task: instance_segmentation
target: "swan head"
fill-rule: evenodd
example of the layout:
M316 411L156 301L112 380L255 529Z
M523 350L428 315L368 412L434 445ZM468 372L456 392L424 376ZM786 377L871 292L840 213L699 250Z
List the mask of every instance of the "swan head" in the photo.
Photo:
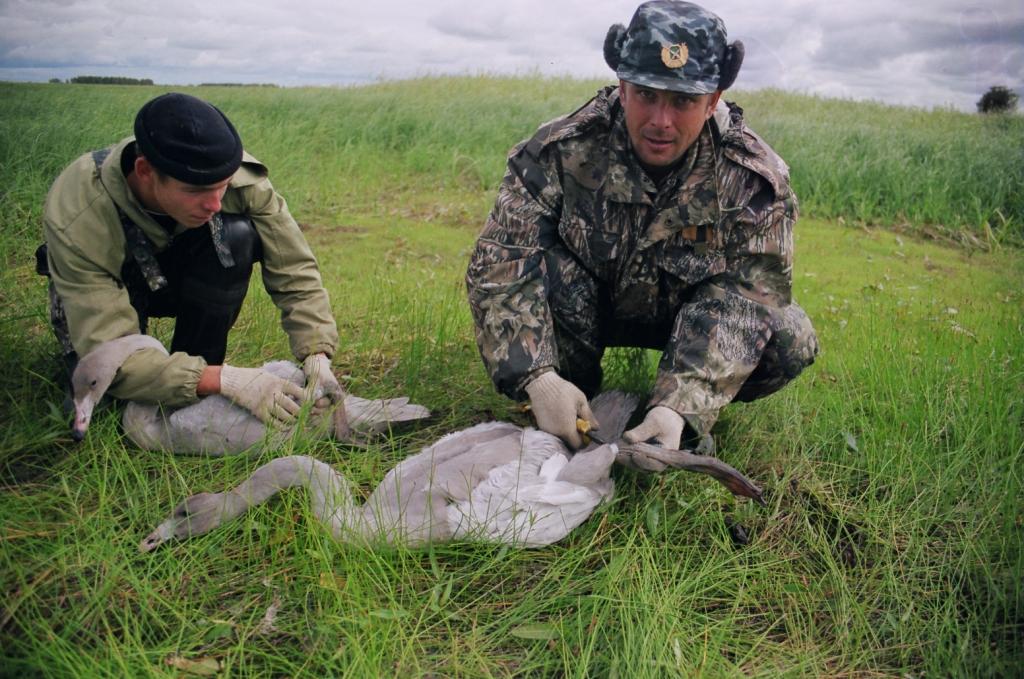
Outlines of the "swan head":
M154 349L166 354L162 344L152 336L134 334L101 343L80 359L72 374L71 381L75 417L71 436L77 441L82 441L90 423L93 411L116 377L118 370L129 356L138 351L145 349Z
M175 539L183 539L204 534L211 531L220 525L226 517L228 499L225 493L199 493L188 498L179 504L173 511L170 517L164 521L140 543L139 548L143 553L152 551L168 540Z
M74 422L72 428L72 436L75 441L83 440L90 423L94 409L109 387L114 378L118 366L114 366L112 370L100 361L90 359L94 358L95 352L82 359L76 367L71 380L74 411Z

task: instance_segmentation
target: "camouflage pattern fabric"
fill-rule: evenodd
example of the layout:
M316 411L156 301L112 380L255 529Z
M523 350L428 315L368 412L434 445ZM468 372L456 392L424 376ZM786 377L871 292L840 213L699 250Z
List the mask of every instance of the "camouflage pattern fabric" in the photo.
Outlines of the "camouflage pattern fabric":
M66 362L77 363L77 355L71 342L70 333L68 326L66 314L63 303L55 288L54 284L50 280L48 287L51 327L60 346L61 356Z
M122 210L118 209L126 240L126 248L132 259L137 265L150 290L155 292L166 287L168 283L160 268L155 256L152 244L139 227L132 222Z
M733 105L721 126L709 124L678 166L657 185L643 171L631 152L616 88L608 88L576 113L543 125L535 135L512 150L496 203L478 241L467 271L467 287L481 356L498 390L512 398L524 399L523 385L535 372L553 368L591 394L600 387L599 361L607 345L647 346L664 350L651 403L675 409L702 433L711 429L720 408L738 396L750 376L756 378L744 395L765 394L782 386L813 360L818 345L806 314L791 301L792 233L798 209L783 161L742 122L742 111Z
M209 226L213 245L219 261L223 267L228 268L235 266L235 261L225 237L225 227L221 213L217 213L210 219Z

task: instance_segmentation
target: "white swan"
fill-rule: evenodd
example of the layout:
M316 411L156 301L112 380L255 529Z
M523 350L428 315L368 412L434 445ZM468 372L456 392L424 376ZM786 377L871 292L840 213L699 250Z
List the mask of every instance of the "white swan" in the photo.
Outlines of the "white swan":
M122 420L125 433L139 448L183 454L199 454L218 456L238 454L261 442L276 446L292 435L294 429L270 430L254 415L219 395L211 395L190 406L166 412L157 405L134 402L127 402ZM99 345L80 360L72 376L72 384L75 418L72 434L77 441L83 438L91 420L92 412L112 382L119 368L132 353L149 348L167 352L157 339L146 335L128 335ZM347 395L343 403L348 425L354 432L366 434L386 431L392 424L429 417L429 411L424 407L409 403L407 398L372 400ZM305 379L300 367L286 361L275 361L262 366L268 371L301 385ZM306 433L315 436L334 435L335 419L309 417Z
M326 464L307 456L280 457L259 468L245 482L223 493L202 493L189 497L139 545L147 553L171 538L185 538L206 533L288 487L305 486L310 490L313 513L341 541L418 545L445 540L475 540L499 542L519 547L537 547L557 542L587 518L599 504L613 496L614 484L609 474L619 448L614 444L595 444L573 455L559 438L542 431L493 421L448 435L393 468L363 506L355 504L348 480ZM638 400L621 392L606 392L592 401L592 408L606 437L618 440Z

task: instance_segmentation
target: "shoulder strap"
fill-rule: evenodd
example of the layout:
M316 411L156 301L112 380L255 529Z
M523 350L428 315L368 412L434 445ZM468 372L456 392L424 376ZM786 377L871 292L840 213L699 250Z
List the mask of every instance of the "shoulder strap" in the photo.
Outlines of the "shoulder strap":
M224 268L230 268L234 266L235 262L229 246L226 241L222 213L216 213L210 220L209 225L213 245L219 261Z
M99 171L103 163L110 153L111 149L109 147L92 151L91 155L94 161L97 171Z
M155 292L167 286L168 282L163 274L155 257L152 244L141 228L140 229L114 200L114 205L117 211L126 240L126 250L139 267L151 291ZM110 153L110 148L95 150L91 154L98 172Z

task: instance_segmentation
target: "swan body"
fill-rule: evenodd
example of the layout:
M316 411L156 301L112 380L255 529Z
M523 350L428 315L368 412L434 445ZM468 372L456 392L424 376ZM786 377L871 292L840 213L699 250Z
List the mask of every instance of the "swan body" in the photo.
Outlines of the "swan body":
M223 493L202 493L188 498L140 544L140 550L149 552L167 540L204 534L287 488L304 485L310 491L312 512L339 541L416 545L449 540L468 540L497 542L519 547L537 547L557 542L588 518L599 504L611 498L615 487L609 473L618 452L616 444L594 444L573 455L559 438L538 430L501 422L484 423L446 436L395 466L362 506L354 502L349 482L329 465L304 455L278 458L261 467L237 487ZM638 401L623 392L608 392L595 399L591 406L605 433L617 440Z
M142 449L176 453L221 456L238 454L262 442L277 446L294 433L294 428L279 430L269 428L249 411L234 404L223 396L211 395L190 406L173 410L163 409L156 405L132 401L127 403L122 420L125 434ZM130 355L145 348L167 352L159 341L148 335L130 335L101 344L81 359L72 376L73 397L76 415L73 436L79 440L84 437L93 410L115 377L118 369ZM392 424L429 417L429 410L403 398L371 400L346 394L344 405L349 427L355 432L367 434L385 432ZM288 361L273 361L262 366L265 370L302 386L305 376L300 367ZM311 416L306 425L307 434L324 437L335 434L335 418Z

